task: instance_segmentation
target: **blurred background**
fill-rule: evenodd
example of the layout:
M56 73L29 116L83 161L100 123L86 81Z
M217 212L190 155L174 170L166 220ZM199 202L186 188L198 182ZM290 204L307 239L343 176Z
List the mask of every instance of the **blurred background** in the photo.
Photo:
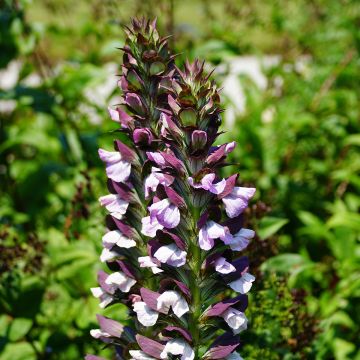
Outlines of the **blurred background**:
M246 360L271 359L360 359L360 150L360 60L360 3L356 0L131 0L21 0L15 1L1 0L0 25L0 315L0 360L81 359L86 352L112 356L89 336L89 330L96 327L97 300L92 298L88 288L96 286L96 272L100 267L101 237L104 231L103 216L96 199L107 192L104 169L97 156L97 147L111 148L116 125L109 120L106 109L108 104L116 104L120 93L116 86L116 75L120 70L122 56L119 50L125 40L122 28L134 16L157 17L162 35L173 34L171 44L179 65L188 57L206 59L209 69L216 68L214 77L223 90L222 99L225 107L222 142L236 140L239 144L232 156L232 172L239 171L243 183L258 187L256 198L248 212L248 223L257 230L257 237L249 249L252 271L257 277L248 312L251 327L243 335L242 355ZM126 321L125 309L117 307L101 312Z

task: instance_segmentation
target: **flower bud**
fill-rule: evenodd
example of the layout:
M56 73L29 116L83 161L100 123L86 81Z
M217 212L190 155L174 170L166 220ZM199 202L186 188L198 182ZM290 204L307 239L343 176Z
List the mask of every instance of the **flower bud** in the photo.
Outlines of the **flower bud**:
M133 139L136 145L141 146L150 146L152 142L154 139L153 135L150 129L148 128L142 128L138 129L135 129L133 133Z
M194 151L203 149L205 146L207 142L207 135L205 131L200 130L196 130L192 132L191 138L191 142L192 148Z

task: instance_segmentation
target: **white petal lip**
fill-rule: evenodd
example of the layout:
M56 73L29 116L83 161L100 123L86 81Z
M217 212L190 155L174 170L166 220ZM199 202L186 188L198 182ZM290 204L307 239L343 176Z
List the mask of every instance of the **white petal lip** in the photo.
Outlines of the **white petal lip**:
M118 256L117 252L109 250L110 249L104 248L102 251L100 258L100 261L104 263L104 262L109 261L117 257Z
M174 228L179 224L180 220L180 214L179 210L176 206L171 203L169 199L164 199L153 204L149 207L150 215L150 221L151 223L156 220L158 223L167 228Z
M230 307L220 316L222 316L232 330L233 330L234 334L238 334L239 333L247 328L247 323L248 321L244 313L234 308Z
M117 245L118 247L125 248L131 248L136 246L136 242L133 240L126 237L118 230L112 230L114 231L110 231L107 233L102 237L103 245L107 247L110 246Z
M231 193L223 198L222 200L225 206L225 210L228 216L231 218L235 217L241 214L245 210L248 205L248 201L254 196L256 190L255 188L239 187L234 187Z
M163 225L159 224L157 220L156 219L150 220L150 216L149 216L142 218L142 231L141 229L142 234L143 234L150 237L155 237L156 233L157 230L161 230L165 227Z
M105 207L109 212L113 212L118 213L122 215L125 214L128 207L129 203L121 199L119 195L113 194L109 194L99 198L99 203L100 201L101 206L105 206Z
M159 261L163 263L167 263L169 265L177 267L183 266L186 262L186 257L187 253L186 252L181 250L174 244L170 244L161 247L155 252L154 257L158 259Z
M236 269L231 263L227 262L225 258L223 257L219 257L215 262L215 270L220 273L224 274L228 274L232 272L236 271Z
M111 337L111 335L105 332L100 329L94 329L90 330L90 335L95 338L98 339L102 337Z
M186 301L177 291L169 290L170 291L166 291L160 295L157 299L157 309L160 311L165 311L167 314L171 307L176 316L180 317L189 311L189 307Z
M131 169L131 164L128 162L123 160L120 152L110 152L103 149L99 149L99 156L102 161L106 163L106 172L108 177L113 180L117 182L123 182L129 179Z
M150 256L145 256L143 257L139 257L138 260L140 267L146 267L151 268L152 272L155 274L162 272L164 271L158 267L158 264L154 263L151 258Z
M193 349L190 346L185 340L181 339L170 339L166 344L160 356L163 360L168 358L168 354L175 355L181 355L181 360L193 360L195 356Z
M113 273L109 275L105 281L106 284L111 285L115 288L119 288L121 291L126 293L130 291L131 287L136 283L136 280L126 276L123 272L119 271Z
M232 236L232 238L229 238L224 241L225 244L229 245L232 250L237 251L241 251L245 249L248 245L251 239L255 236L255 232L252 230L243 228L237 233Z
M252 284L255 280L255 277L252 275L248 273L246 273L242 275L242 277L234 281L229 283L228 285L235 291L242 294L245 294L251 290Z
M149 307L147 306L145 302L139 301L140 302L135 302L133 305L133 309L137 314L138 321L143 325L146 326L151 326L155 325L159 315L159 313L153 310Z
M131 360L156 360L156 359L148 355L144 352L140 350L130 350L129 353L131 356Z

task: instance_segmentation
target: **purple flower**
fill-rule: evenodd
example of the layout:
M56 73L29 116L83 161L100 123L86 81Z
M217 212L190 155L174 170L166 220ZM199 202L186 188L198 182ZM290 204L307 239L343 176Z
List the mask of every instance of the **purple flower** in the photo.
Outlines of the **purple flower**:
M103 149L99 149L99 156L102 161L106 163L106 172L108 177L113 180L117 182L123 182L127 181L130 175L131 169L131 164L123 159L120 152L110 152Z
M239 333L247 328L247 323L248 321L244 313L232 307L230 307L224 311L221 315L227 323L232 330L234 334L239 334Z
M239 187L234 187L231 193L223 198L222 200L225 206L225 210L227 214L231 219L239 215L246 209L248 205L248 201L254 196L256 190L255 188Z
M214 194L219 194L223 192L225 188L226 184L226 180L224 179L214 184L213 182L214 182L216 175L213 173L211 173L206 175L202 178L200 183L195 183L193 178L191 177L188 178L188 181L191 186L197 189L202 188L200 189L206 190Z

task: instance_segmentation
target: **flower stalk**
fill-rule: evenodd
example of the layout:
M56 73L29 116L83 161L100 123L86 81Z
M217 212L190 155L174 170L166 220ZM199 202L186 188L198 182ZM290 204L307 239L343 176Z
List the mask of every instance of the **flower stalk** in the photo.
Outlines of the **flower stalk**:
M240 332L246 328L247 320L244 312L247 306L247 294L255 278L248 272L248 259L240 254L254 236L254 231L243 228L243 213L256 189L238 186L238 174L222 180L218 174L220 168L227 165L226 157L235 148L235 142L214 147L214 142L219 135L222 111L217 87L204 70L204 62L185 63L184 71L176 67L167 45L167 40L158 35L155 22L133 19L132 26L128 28L121 76L119 84L124 96L121 106L109 109L111 119L119 123L120 129L127 137L127 144L115 139L115 151L99 150L99 156L106 166L109 194L100 198L100 203L109 213L106 218L107 232L102 238L104 249L100 258L111 272L100 271L98 275L99 287L91 289L100 302L100 307L106 307L119 302L128 306L131 326L126 327L113 320L98 315L100 328L91 331L92 336L114 346L119 359L147 360L152 359L242 359L237 350L240 346ZM87 360L101 359L88 354Z

